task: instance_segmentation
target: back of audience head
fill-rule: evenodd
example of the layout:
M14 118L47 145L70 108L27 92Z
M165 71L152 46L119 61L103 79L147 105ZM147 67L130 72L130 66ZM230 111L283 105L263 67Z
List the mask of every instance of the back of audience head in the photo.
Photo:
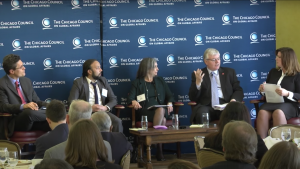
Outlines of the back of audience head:
M75 167L81 167L85 166L93 169L97 169L96 164L97 160L108 162L108 157L106 148L101 134L98 128L94 122L87 119L83 119L78 121L74 124L70 130L65 151L66 156L65 159L68 163Z
M168 169L200 169L200 167L195 164L192 163L188 161L177 159L175 160L173 160L175 161L171 163L168 167Z
M37 164L34 168L35 169L73 169L73 168L70 164L63 160L59 159L44 159L40 162L42 163Z
M254 129L249 123L242 121L233 121L228 123L227 123L224 128L222 135L222 144L224 152L225 159L231 161L238 161L246 163L252 164L256 161L257 141L257 135Z
M65 106L61 101L57 100L53 100L47 105L46 114L46 119L49 120L50 120L55 123L62 122L64 122L66 118L66 111Z
M83 100L73 100L70 106L67 118L67 121L70 126L70 124L72 125L76 122L81 119L89 119L91 118L92 110L92 106L87 102Z
M266 153L262 159L258 169L296 169L300 168L300 152L295 143L283 141L276 144L271 147Z
M102 111L97 112L93 113L91 117L92 121L96 122L95 123L98 127L101 132L108 132L112 131L112 126L113 128L111 120L109 116L106 112Z

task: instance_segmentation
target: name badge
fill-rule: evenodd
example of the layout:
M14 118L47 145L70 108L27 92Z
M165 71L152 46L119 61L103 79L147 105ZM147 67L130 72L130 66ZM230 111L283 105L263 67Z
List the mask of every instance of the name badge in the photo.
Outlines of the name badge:
M146 94L140 94L142 95L138 95L137 98L137 102L145 101L146 100L145 95Z
M102 89L102 96L107 97L107 90L103 88Z

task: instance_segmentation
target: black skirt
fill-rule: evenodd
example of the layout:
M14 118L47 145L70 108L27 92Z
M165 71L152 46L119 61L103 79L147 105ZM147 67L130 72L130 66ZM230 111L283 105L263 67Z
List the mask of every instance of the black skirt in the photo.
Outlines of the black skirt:
M298 107L298 102L293 103L287 102L283 103L265 103L260 106L260 110L265 110L273 112L274 110L279 109L283 111L287 120L294 117L297 117L298 115L299 108Z

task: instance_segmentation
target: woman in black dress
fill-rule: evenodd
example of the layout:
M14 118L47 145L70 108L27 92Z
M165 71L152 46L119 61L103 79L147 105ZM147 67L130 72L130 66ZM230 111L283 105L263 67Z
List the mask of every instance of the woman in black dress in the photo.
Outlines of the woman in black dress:
M173 110L172 102L175 101L171 92L162 77L157 76L158 69L156 59L152 58L144 58L140 63L136 78L133 82L128 96L127 103L132 105L137 111L137 119L139 119L143 116L147 116L149 122L153 122L153 126L158 125L166 125L166 118ZM158 161L164 161L164 157L163 157L161 144L157 144L157 153L156 157ZM165 105L167 104L171 106L164 108L160 108L152 109L148 110L147 108L154 105Z
M299 116L299 106L298 101L300 98L300 66L295 53L293 49L286 47L282 48L276 49L276 60L277 68L271 69L267 77L266 83L272 84L276 84L281 86L281 88L277 88L275 91L277 94L284 97L284 103L264 103L260 108L257 119L257 131L259 135L263 138L267 137L267 132L269 128L269 121L272 117L273 121L273 126L279 126L277 125L287 124L287 120L291 118ZM258 90L264 95L264 84L261 84Z

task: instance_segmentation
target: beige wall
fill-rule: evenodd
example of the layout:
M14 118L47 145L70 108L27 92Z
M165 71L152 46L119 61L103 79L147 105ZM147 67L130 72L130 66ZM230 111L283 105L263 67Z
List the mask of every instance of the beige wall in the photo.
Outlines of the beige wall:
M276 48L285 47L290 47L294 49L298 57L299 62L300 60L300 1L298 0L277 0L276 3Z

